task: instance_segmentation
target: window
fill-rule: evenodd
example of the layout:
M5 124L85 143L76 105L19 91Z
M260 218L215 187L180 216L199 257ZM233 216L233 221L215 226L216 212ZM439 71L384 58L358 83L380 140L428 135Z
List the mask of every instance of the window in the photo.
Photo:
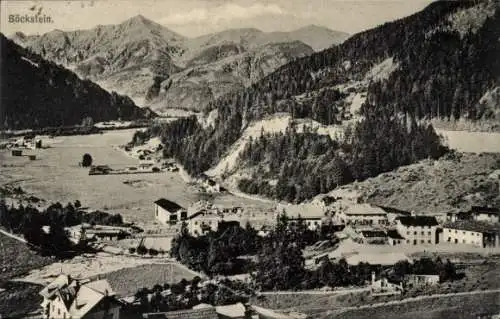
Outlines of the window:
M422 237L424 235L424 231L422 231L421 233Z
M410 231L407 231L407 235L410 235Z
M410 242L410 240L406 240L406 243L409 244Z
M58 308L58 314L60 317L60 308Z
M425 240L421 240L421 243L424 244L425 242Z
M198 221L195 221L194 224L197 225L198 225Z
M432 232L429 231L428 234L430 237L432 234Z
M431 240L428 240L428 243L431 244Z
M417 235L417 233L418 232L414 231L414 235Z

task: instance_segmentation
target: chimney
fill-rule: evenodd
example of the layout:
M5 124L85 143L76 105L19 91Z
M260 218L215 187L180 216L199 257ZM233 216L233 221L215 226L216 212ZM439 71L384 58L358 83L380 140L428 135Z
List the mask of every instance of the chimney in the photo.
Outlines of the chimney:
M375 273L373 270L371 273L371 284L374 284L376 276L375 277Z

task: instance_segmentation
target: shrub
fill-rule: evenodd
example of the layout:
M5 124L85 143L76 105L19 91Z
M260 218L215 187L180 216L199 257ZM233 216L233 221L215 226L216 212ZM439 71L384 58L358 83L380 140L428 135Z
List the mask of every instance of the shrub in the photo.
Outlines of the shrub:
M90 154L87 153L83 155L82 160L82 166L85 167L90 167L92 164L93 160Z
M141 245L137 247L137 253L141 255L145 255L148 251L148 250L145 246Z
M133 247L130 247L129 249L129 253L134 254L136 251L137 250Z
M156 256L158 255L158 251L156 249L152 248L151 247L148 251L148 253L152 256Z
M157 167L153 167L152 170L152 172L160 172L160 169Z

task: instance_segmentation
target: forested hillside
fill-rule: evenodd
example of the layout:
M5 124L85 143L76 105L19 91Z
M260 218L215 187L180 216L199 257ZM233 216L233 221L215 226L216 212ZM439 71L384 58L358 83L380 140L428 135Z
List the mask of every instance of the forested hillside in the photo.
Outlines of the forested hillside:
M193 119L170 123L163 131L171 133L162 135L166 146L165 155L176 157L192 175L204 171L217 163L250 122L278 112L289 112L294 118L309 117L326 124L342 123L354 116L360 121L347 143L344 160L348 165L352 177L360 179L427 157L439 156L441 149L433 129L418 122L433 117L478 119L495 116L495 109L487 109L480 103L481 97L498 85L500 47L498 30L499 16L498 3L491 1L467 1L461 2L439 1L431 4L422 11L410 16L355 35L340 45L287 64L247 89L235 91L211 103L205 111L217 114L214 124L204 129ZM383 77L368 77L376 66L387 60L392 61L390 71ZM366 97L360 110L352 110L348 98L355 94ZM297 139L304 149L310 149L310 139ZM303 174L314 172L314 167L309 166ZM327 156L326 151L317 156ZM333 185L323 181L328 188ZM184 130L188 122L190 130ZM292 161L291 157L281 160Z
M121 119L126 120L144 118L152 115L149 110L138 108L129 97L119 95L114 92L110 93L90 81L82 80L72 72L44 59L37 55L17 45L0 33L1 60L2 64L0 89L1 95L1 123L3 129L41 128L51 126L64 126L80 124L84 118L91 117L95 121L103 121Z

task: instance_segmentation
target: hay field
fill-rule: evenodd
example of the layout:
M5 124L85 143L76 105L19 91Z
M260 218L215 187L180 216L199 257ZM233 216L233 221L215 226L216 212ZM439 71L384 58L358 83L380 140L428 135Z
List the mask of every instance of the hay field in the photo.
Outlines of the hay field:
M85 152L91 154L95 165L108 165L113 168L129 166L138 164L139 160L131 157L117 147L130 141L136 130L118 130L92 135L55 137L54 139L44 138L42 143L49 144L50 148L23 151L25 154L37 154L37 160L31 161L26 157L12 157L9 150L0 150L1 176L2 184L11 183L38 197L54 202L58 201L64 204L79 199L84 206L122 214L126 221L136 222L140 225L153 223L153 202L162 197L172 200L186 207L200 198L200 194L194 192L192 187L185 183L178 173L164 172L155 174L101 175L88 176L88 169L77 166ZM214 204L224 206L251 206L259 208L267 204L252 200L229 195L214 195ZM123 183L131 180L136 182L128 185Z
M195 277L195 273L189 271L175 264L149 264L130 268L126 268L102 275L100 278L104 278L108 280L116 293L121 297L125 297L133 295L141 288L152 288L155 284L176 283L183 279L190 280Z

